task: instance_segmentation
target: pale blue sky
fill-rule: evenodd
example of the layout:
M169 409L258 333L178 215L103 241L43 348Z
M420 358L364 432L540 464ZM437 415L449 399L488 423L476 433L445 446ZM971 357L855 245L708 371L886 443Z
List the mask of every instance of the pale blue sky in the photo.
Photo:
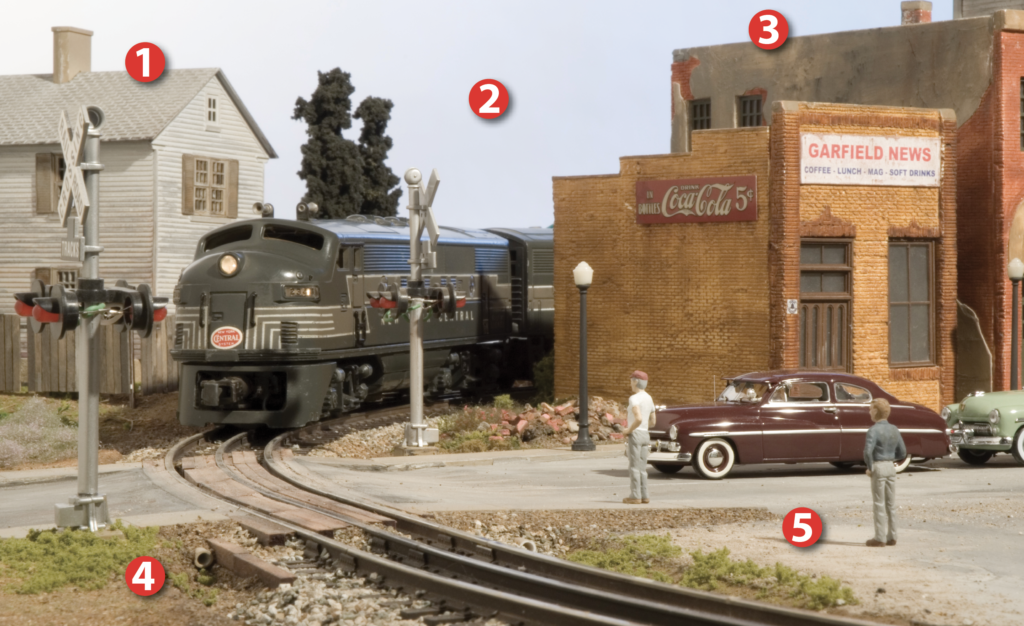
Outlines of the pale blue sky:
M389 134L395 142L388 163L399 177L407 168L438 169L442 180L434 205L439 223L469 227L549 225L553 220L551 176L618 173L618 156L668 152L670 134L670 66L675 48L748 41L749 18L764 8L776 9L788 19L793 36L899 25L900 0L841 2L787 0L770 3L743 0L704 2L690 0L625 2L525 0L500 4L475 1L387 2L376 0L319 2L211 1L178 0L166 3L53 1L32 3L7 1L0 24L0 74L49 73L52 69L52 25L69 25L93 30L93 70L123 70L126 51L137 42L150 41L164 49L170 68L221 67L280 156L266 167L265 199L291 215L306 186L298 177L305 125L290 119L296 96L308 97L316 85L316 71L339 67L353 75L355 104L369 94L395 102ZM496 121L480 120L467 105L470 87L485 77L502 81L511 92L511 110ZM934 21L952 19L952 0L934 1ZM404 193L398 215L406 215ZM356 140L358 126L346 133Z

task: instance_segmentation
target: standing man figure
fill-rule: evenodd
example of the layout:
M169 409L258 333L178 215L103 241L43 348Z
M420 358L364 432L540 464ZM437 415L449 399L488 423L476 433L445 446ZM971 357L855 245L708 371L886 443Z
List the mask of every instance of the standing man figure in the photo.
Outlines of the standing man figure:
M629 464L630 484L630 496L622 500L627 504L649 504L647 481L647 463L650 441L648 427L648 420L655 410L652 398L645 390L648 382L648 374L638 370L632 373L630 383L633 394L629 399L627 411L628 428L625 432L627 439L626 451Z
M872 547L895 546L896 542L895 483L896 470L894 462L903 460L906 456L907 451L899 430L887 421L890 411L890 406L887 400L878 398L872 401L869 410L871 418L875 424L867 431L864 455L864 460L867 467L866 473L871 479L875 536L867 541L866 545Z

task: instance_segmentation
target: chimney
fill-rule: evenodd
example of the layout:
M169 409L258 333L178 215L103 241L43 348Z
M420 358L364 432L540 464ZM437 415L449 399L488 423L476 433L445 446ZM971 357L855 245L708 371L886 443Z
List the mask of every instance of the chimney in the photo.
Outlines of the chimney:
M66 26L52 27L53 34L53 83L62 84L69 82L79 73L91 71L91 43L92 31Z
M902 25L928 23L932 21L931 15L932 13L932 2L928 1L901 1Z

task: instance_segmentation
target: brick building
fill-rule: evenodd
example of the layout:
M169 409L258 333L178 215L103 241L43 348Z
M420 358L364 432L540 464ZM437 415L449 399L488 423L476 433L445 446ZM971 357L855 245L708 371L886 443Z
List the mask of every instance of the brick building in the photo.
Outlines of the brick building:
M615 397L626 395L628 373L637 367L651 373L652 390L659 402L707 401L723 388L718 377L765 369L801 367L847 371L870 378L900 397L936 408L953 398L953 332L956 322L955 117L951 111L776 101L769 126L693 132L691 149L686 153L620 158L620 174L554 178L556 395L572 395L578 387L579 301L570 270L582 260L594 267L594 283L588 293L588 377L591 394ZM835 142L889 142L896 147L914 142L931 142L937 167L930 183L847 183L844 179L802 180L801 157L816 137ZM682 189L694 181L703 197L705 185L740 189L756 185L742 217L737 195L713 212L696 208L685 222L643 223L651 212L671 213L682 209L661 189ZM889 327L907 325L904 341L890 340Z
M1024 227L1024 68L1024 9L1024 0L954 0L954 20L931 23L931 2L901 2L901 26L791 38L779 49L765 52L747 42L674 50L672 68L672 153L687 153L696 142L697 130L772 125L776 101L834 102L954 110L957 119L958 299L975 312L985 345L975 352L960 350L957 377L961 393L975 389L1009 389L1011 338L1011 286L1007 273L1010 228L1015 218ZM959 335L966 337L974 328L963 328Z

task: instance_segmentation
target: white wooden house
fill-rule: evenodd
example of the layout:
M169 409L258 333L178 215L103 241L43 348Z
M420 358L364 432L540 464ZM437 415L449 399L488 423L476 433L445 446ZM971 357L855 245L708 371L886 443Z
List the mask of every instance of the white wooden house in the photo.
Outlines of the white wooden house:
M153 83L137 83L126 71L90 72L91 31L67 27L54 27L54 74L0 76L0 313L13 313L13 292L25 291L33 274L72 285L77 278L78 263L60 260L60 241L66 236L56 211L64 167L56 131L62 109L73 121L81 104L103 109L100 188L100 276L111 282L122 277L133 284L148 282L157 295L170 296L182 268L190 262L200 235L231 220L254 218L249 207L263 199L264 165L277 155L220 69L170 69Z

